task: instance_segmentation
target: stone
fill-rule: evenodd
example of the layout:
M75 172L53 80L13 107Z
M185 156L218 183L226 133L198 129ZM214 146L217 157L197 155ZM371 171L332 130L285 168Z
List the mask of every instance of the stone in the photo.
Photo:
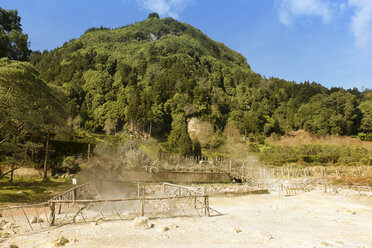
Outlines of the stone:
M356 211L349 210L345 211L353 215L356 215Z
M35 216L33 216L30 220L31 223L37 223L38 222L38 218Z
M57 246L63 246L68 243L69 243L69 240L66 238L62 236L62 237L54 241L56 247Z
M170 229L175 229L179 227L176 223L169 223L171 224L167 225L169 228Z
M150 33L149 36L150 41L154 41L158 40L158 37L152 33Z
M243 231L238 227L233 227L232 229L235 233L239 233Z
M133 224L136 229L149 229L155 226L154 225L154 224L150 222L148 217L138 217L134 219Z
M273 237L271 233L266 231L261 231L257 233L259 234L258 235L264 240L268 241L273 239Z
M4 230L9 229L7 230L19 227L13 223L10 222L3 225L2 226L3 231Z
M19 248L17 245L13 244L12 244L8 247L11 248Z
M9 238L11 234L12 233L5 231L7 232L0 232L0 238Z
M333 247L333 244L332 244L328 242L324 241L320 243L322 244L321 245L325 246L326 247Z
M170 228L166 226L166 227L163 228L162 231L165 232L170 230Z

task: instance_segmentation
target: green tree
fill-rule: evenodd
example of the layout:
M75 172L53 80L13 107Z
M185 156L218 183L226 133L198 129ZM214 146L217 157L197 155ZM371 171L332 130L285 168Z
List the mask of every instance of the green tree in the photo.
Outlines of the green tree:
M158 13L157 13L153 12L155 13L150 13L148 16L148 20L150 18L154 18L159 19L160 18Z
M26 60L32 51L29 48L28 35L22 33L21 22L20 24L21 19L18 15L18 10L6 10L0 7L0 57L7 57L11 59L22 60Z
M357 107L361 110L361 111L363 115L362 117L360 129L361 129L361 131L368 133L372 133L372 101L366 101L362 103Z
M0 155L3 160L9 161L13 164L18 163L14 168L16 169L26 161L29 149L37 147L37 143L45 142L45 166L47 166L50 135L54 132L56 127L60 127L64 126L66 116L65 103L63 99L63 93L55 86L48 86L40 77L38 72L27 62L14 61L4 58L0 60ZM20 152L25 155L19 156Z
M173 150L184 156L192 155L193 151L193 147L192 142L187 131L187 123L186 118L184 113L179 113L177 114L173 114L172 117L173 121L172 122L172 129L169 136L168 137L168 142Z

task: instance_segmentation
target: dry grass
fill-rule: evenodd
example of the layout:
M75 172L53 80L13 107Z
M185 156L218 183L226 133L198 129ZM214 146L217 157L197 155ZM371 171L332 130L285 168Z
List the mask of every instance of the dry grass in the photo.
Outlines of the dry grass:
M14 171L14 177L21 178L39 178L43 176L42 171L41 171L29 166L24 166ZM4 172L9 170L10 168L10 166L3 164L1 166L2 171Z
M283 136L279 139L268 138L268 141L277 145L284 146L293 146L303 144L319 144L344 145L356 145L364 147L372 153L372 142L368 141L362 141L357 138L353 138L348 136L337 136L333 135L321 136L312 136L307 132L303 130L296 131L290 132Z
M361 185L368 186L372 186L372 175L355 176L351 175L346 175L348 176L343 176L335 178L332 179L333 184L346 185L356 185L360 186Z

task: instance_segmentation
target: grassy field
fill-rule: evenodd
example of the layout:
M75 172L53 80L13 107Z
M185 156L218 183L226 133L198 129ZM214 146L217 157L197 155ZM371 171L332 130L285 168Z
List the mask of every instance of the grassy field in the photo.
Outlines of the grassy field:
M53 179L52 177L50 182L42 182L42 178L35 178L27 179L15 178L13 183L9 183L7 178L2 178L0 181L0 208L9 205L18 205L26 203L36 203L46 201L52 197L72 187L71 181L67 179Z

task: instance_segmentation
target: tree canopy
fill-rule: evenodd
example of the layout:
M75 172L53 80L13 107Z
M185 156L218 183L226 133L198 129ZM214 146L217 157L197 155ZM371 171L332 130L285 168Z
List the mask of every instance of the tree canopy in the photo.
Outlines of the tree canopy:
M367 94L361 93L357 89L347 90L340 88L328 89L314 82L295 83L276 78L266 78L253 72L243 56L220 43L214 41L194 27L170 18L150 18L141 22L116 29L92 29L78 39L67 42L61 47L54 50L34 53L30 59L46 81L62 86L66 94L74 116L81 118L81 127L92 132L107 132L107 130L122 130L126 128L145 131L161 137L171 135L168 140L177 140L188 120L194 117L212 124L214 132L222 132L228 122L234 123L243 134L255 133L269 136L274 133L282 134L293 130L304 129L312 133L343 135L355 135L362 131L370 132L370 101L367 101ZM181 125L180 120L186 122Z
M21 19L18 15L18 10L6 10L0 7L0 57L7 57L11 59L22 60L26 60L32 51L29 48L28 35L22 33L21 23Z
M50 134L56 126L61 126L65 125L66 113L65 104L63 98L63 93L54 85L49 86L41 79L39 74L32 65L27 62L14 61L4 58L0 60L0 160L25 161L29 159L29 155L42 148L47 133Z

